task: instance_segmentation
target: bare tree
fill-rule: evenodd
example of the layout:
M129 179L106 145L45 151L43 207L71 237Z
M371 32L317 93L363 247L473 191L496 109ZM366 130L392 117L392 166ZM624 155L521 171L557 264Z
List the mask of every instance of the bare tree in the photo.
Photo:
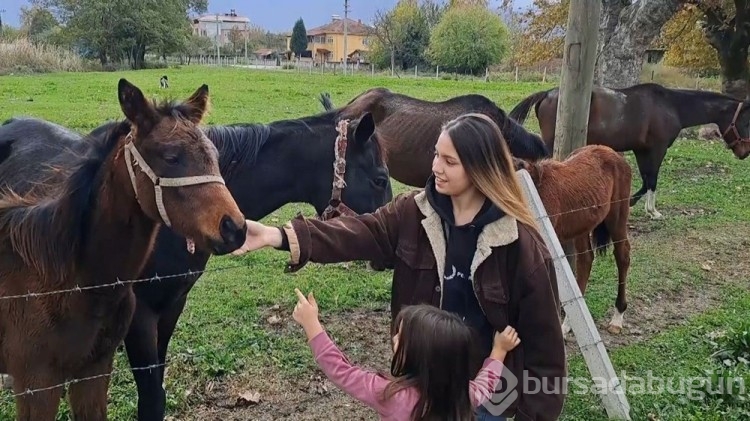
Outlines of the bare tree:
M384 12L380 9L375 12L374 26L371 30L371 35L375 36L383 46L389 50L391 62L391 75L394 75L396 51L398 47L395 34L396 30L396 24L391 11Z

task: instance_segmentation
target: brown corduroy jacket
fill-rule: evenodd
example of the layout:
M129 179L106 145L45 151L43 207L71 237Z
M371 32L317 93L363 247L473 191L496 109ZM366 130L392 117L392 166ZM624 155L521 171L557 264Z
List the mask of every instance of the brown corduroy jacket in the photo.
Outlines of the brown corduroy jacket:
M471 280L482 310L497 331L502 331L509 324L517 330L522 343L508 354L505 364L517 381L515 398L506 390L494 397L493 402L509 399L514 401L503 414L519 421L557 420L562 410L567 367L559 314L560 305L554 266L543 240L539 234L507 215L485 226L479 237L471 266ZM443 299L442 289L446 246L441 219L429 203L424 192L419 190L399 195L387 205L372 213L353 217L344 216L326 221L297 217L282 227L291 257L286 271L297 271L308 262L329 263L359 260L392 262L394 271L392 288L391 309L393 318L404 305L427 303L440 307Z

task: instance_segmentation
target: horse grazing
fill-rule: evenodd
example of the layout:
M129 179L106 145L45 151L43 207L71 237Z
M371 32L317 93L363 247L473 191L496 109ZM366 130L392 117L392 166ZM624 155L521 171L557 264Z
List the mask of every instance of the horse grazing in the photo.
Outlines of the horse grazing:
M618 272L618 284L615 313L607 329L612 333L619 333L622 329L623 315L627 307L626 294L627 273L630 265L630 247L628 236L629 201L632 172L628 163L620 154L608 147L599 145L589 145L577 149L563 161L544 159L533 163L514 158L517 169L524 169L528 171L537 189L546 211L561 243L573 243L576 251L576 277L581 293L585 294L595 253L591 248L591 233L598 253L604 255L608 244L612 243ZM566 315L563 325L563 334L569 331Z
M423 180L427 179L432 172L432 162L434 155L434 147L444 123L460 115L471 112L478 112L490 116L499 127L508 142L511 154L519 158L536 159L552 156L539 136L529 132L507 116L505 112L489 99L481 95L474 94L458 96L441 102L431 102L396 93L384 88L372 88L360 94L343 107L337 110L339 116L345 118L367 112L372 113L378 126L376 133L385 150L387 163L391 177L409 186L424 187ZM333 110L333 105L328 95L323 94L319 100L327 111Z
M634 153L642 180L642 187L631 197L630 206L635 205L642 196L646 194L645 211L653 218L662 218L661 213L655 208L655 195L659 171L667 151L683 128L712 123L717 124L728 147L738 159L745 159L750 153L750 102L738 100L720 93L694 90L670 89L654 83L646 83L620 89L611 89L604 87L596 87L592 90L587 137L587 144L600 144L608 146L619 152L630 151ZM520 102L510 113L510 117L522 124L533 105L544 141L552 151L553 147L559 90L555 88L532 94Z
M198 250L226 254L239 247L245 240L245 220L219 175L218 152L198 128L209 101L207 85L201 86L185 103L149 103L138 88L121 78L118 87L119 102L126 120L101 129L102 136L83 140L90 145L79 154L71 153L62 168L38 160L39 145L27 144L23 130L14 137L3 137L1 144L6 152L1 180L7 190L0 199L0 370L13 376L18 420L55 420L65 382L72 379L84 379L69 385L68 395L75 420L107 419L107 391L115 350L127 332L135 305L131 283L123 282L139 275L152 249L159 225L165 224L183 237L182 246L193 243ZM7 170L24 168L38 183L30 183ZM46 139L54 145L55 135Z
M371 114L365 114L349 122L345 137L337 141L339 121L333 112L263 124L237 124L204 128L205 134L219 150L219 167L228 188L246 217L256 221L288 203L308 203L322 216L329 205L333 190L335 150L343 144L345 169L343 176L346 185L340 192L343 203L356 213L370 212L392 200L392 190L381 147L374 136L375 124ZM164 419L166 396L162 388L168 345L189 293L205 268L210 254L197 250L192 255L186 251L184 240L167 227L162 227L157 234L154 251L139 274L140 279L156 276L171 276L168 282L147 282L135 284L136 310L124 343L131 367L159 366L154 369L133 371L138 390L138 417L140 421ZM42 120L20 120L14 124L25 124L30 135L25 141L47 151L42 160L53 165L64 165L71 157L57 158L59 149L87 148L78 134ZM54 132L54 136L35 136L31 128L43 133ZM4 135L0 126L0 146Z

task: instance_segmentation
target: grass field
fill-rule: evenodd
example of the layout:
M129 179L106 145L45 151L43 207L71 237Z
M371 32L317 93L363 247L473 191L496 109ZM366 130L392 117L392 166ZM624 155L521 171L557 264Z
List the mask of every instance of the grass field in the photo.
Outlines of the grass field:
M699 387L694 379L707 378L715 392L717 378L744 377L745 393L750 386L750 371L745 358L750 358L750 264L750 209L747 197L750 186L749 163L736 160L720 143L680 139L669 150L659 178L657 206L665 219L653 222L645 216L642 201L632 209L631 226L632 254L625 328L618 336L601 331L617 373L626 373L625 383L633 420L729 420L750 418L750 402L736 392L696 396L679 387ZM388 305L391 273L369 273L362 265L310 265L294 275L282 273L287 254L264 250L244 256L212 258L209 269L226 269L205 274L194 288L170 346L166 384L170 417L183 420L228 419L376 419L373 413L327 384L316 368L302 334L291 319L295 287L316 293L324 324L352 360L378 370L389 369ZM194 67L168 70L171 90L158 90L158 78L166 70L110 73L62 73L39 76L0 76L0 121L19 114L41 117L84 132L106 120L121 117L116 94L117 79L125 77L151 95L184 98L203 83L208 83L214 107L206 123L265 122L316 113L322 109L316 98L321 91L329 91L335 104L341 105L368 87L381 86L425 99L438 100L469 92L487 95L507 111L528 94L551 85L528 83L491 83L403 78L349 77ZM608 322L616 293L616 269L610 255L596 260L586 298L591 313L600 328ZM135 389L124 354L119 353L110 391L110 419L135 419ZM607 417L597 398L576 384L570 390L562 418L566 420L603 420ZM312 215L311 206L291 203L263 219L265 223L282 224L299 211ZM588 372L573 340L568 346L571 377L586 378ZM15 413L9 392L0 393L0 419L11 419ZM630 378L669 377L666 390L655 390ZM257 392L261 402L250 405L241 397ZM535 118L529 117L528 128L538 132ZM58 419L69 419L66 403ZM732 351L716 358L713 354L723 348ZM395 194L407 188L395 182ZM635 178L632 186L640 188L640 179Z

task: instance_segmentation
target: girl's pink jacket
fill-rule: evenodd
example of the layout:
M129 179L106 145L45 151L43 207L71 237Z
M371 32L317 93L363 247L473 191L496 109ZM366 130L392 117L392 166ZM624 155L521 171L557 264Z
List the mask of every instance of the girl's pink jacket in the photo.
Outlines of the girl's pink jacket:
M396 421L408 421L411 412L418 400L418 392L413 388L404 389L396 393L390 400L383 402L379 400L380 395L390 381L376 373L364 370L351 364L346 357L328 336L327 332L323 331L310 340L309 344L316 362L332 383L351 396L377 411L381 420ZM477 407L491 397L500 378L504 367L503 362L486 357L482 368L475 379L469 383L470 398L473 405Z

